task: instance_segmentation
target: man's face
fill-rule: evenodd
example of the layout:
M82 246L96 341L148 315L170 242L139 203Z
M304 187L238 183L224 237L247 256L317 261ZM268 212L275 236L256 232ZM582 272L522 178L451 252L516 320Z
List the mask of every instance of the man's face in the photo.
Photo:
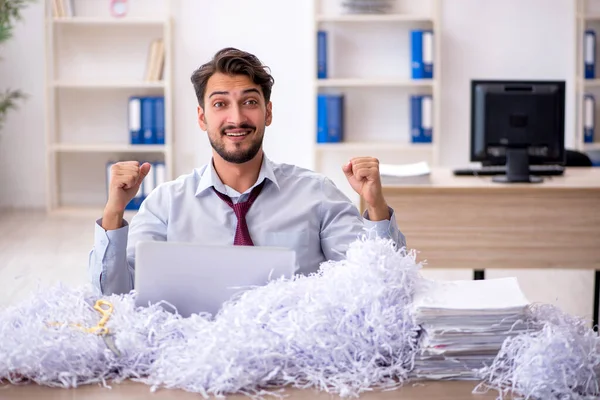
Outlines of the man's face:
M270 125L272 117L271 110L271 101L266 105L260 86L253 83L251 79L244 75L231 76L215 72L208 81L204 97L204 109L198 106L198 121L201 129L207 131L211 145L218 155L226 161L239 164L246 162L254 158L261 148L266 125Z

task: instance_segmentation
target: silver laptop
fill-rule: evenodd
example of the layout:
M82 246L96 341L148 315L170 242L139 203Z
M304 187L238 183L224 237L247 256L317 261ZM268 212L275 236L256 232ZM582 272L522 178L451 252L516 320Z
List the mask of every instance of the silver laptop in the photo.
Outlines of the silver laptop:
M140 241L135 246L136 257L135 274L136 306L146 306L164 301L175 307L178 313L185 317L203 312L211 313L213 318L221 308L224 302L243 291L255 286L263 286L273 279L292 277L297 269L296 251L287 248L256 246L215 246L176 242ZM168 305L162 304L167 311L175 311Z

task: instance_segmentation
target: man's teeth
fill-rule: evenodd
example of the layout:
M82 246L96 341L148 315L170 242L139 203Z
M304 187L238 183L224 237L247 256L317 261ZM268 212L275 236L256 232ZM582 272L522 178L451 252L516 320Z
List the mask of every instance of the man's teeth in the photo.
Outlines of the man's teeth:
M244 136L248 134L248 132L244 132L240 133L226 133L227 136Z

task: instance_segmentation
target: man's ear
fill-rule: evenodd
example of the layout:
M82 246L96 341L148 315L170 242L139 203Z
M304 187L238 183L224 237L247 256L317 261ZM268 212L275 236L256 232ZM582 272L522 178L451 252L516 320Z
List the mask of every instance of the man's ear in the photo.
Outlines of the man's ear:
M205 114L203 108L199 105L197 108L198 119L198 123L200 127L204 132L205 130L206 132L207 128L205 117Z
M271 124L272 120L272 103L270 100L267 104L266 108L266 112L265 125L268 126Z

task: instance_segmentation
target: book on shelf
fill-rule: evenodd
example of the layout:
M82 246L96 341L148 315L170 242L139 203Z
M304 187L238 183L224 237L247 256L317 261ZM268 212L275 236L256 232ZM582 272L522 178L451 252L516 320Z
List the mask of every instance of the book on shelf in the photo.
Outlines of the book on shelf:
M328 55L327 46L327 32L324 30L319 30L317 33L317 79L325 79L328 77L327 62L327 53Z
M429 94L410 95L410 123L411 141L414 143L432 143L433 135L433 97Z
M595 30L591 29L586 29L584 33L584 75L585 79L595 79L596 75L595 62L596 64L596 35Z
M584 143L593 143L595 134L595 96L589 93L584 95L584 106L583 110L584 130Z
M317 143L335 143L342 142L344 138L344 94L332 94L320 93L317 97Z
M147 82L152 82L161 81L163 78L165 57L165 52L164 43L162 39L156 39L151 42L149 48L146 69L144 80Z
M73 17L75 14L74 0L50 0L52 3L52 14L54 18L58 18Z
M411 71L413 79L432 79L434 75L434 34L433 30L427 29L417 29L410 32L411 54Z
M165 145L165 113L164 96L130 96L128 104L128 117L129 139L130 144L135 145L146 145L150 144L157 145Z
M392 9L393 0L346 0L341 2L345 12L351 14L382 14L390 12Z
M140 186L140 187L134 198L126 205L126 210L138 210L142 203L155 188L165 182L166 182L166 172L165 163L162 161L148 161L151 165L150 171ZM108 191L110 186L111 172L111 168L117 161L111 160L106 163L106 194L108 197ZM144 161L143 160L139 160L140 165L142 165Z

